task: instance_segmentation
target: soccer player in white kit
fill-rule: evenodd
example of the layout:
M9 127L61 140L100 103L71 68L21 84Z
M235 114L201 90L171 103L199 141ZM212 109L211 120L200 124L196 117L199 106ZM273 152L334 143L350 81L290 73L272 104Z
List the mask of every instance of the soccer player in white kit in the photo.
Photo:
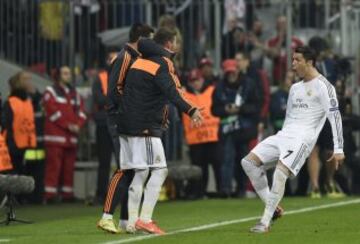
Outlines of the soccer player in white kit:
M288 99L285 122L282 129L276 134L267 138L256 146L241 162L243 168L250 179L257 193L265 204L265 209L261 220L249 230L254 233L264 233L269 231L271 220L283 196L285 187L286 180L290 177L295 177L298 173L312 150L317 140L319 134L327 118L330 122L332 130L334 145L333 155L328 161L334 160L336 164L336 169L342 163L345 157L343 150L342 121L335 89L314 67L316 56L315 52L307 46L295 48L293 55L292 68L301 79L303 80L291 86ZM270 191L268 184L265 170L276 165L273 177L273 183Z

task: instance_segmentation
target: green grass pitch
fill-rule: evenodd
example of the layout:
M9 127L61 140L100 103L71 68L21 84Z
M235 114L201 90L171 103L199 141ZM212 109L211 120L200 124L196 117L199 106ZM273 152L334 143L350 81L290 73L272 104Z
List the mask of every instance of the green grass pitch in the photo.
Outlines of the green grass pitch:
M324 198L315 200L307 198L287 198L282 201L282 206L288 211L296 210L293 214L286 215L273 225L270 233L264 234L251 234L247 231L256 222L255 218L247 221L242 219L259 216L263 210L263 206L259 199L217 200L181 201L160 203L156 208L154 219L158 221L159 225L171 234L167 236L158 237L141 234L132 235L126 234L113 235L102 232L95 227L97 221L101 214L101 207L91 207L80 204L68 204L48 206L25 206L17 210L18 217L35 221L32 225L18 224L12 224L8 226L0 226L0 243L22 243L26 244L37 243L74 243L78 244L83 243L89 244L96 243L124 243L125 239L142 243L179 243L183 244L192 243L215 243L219 244L238 243L330 243L360 243L360 199L354 198L349 198L334 200ZM188 228L205 226L203 230L187 231ZM220 225L220 223L237 219L237 223ZM346 205L338 206L333 205L340 202L346 202ZM180 230L186 231L178 233L172 233ZM304 212L297 211L306 208ZM317 208L323 206L322 210ZM119 215L117 211L116 220ZM211 229L210 224L214 224Z

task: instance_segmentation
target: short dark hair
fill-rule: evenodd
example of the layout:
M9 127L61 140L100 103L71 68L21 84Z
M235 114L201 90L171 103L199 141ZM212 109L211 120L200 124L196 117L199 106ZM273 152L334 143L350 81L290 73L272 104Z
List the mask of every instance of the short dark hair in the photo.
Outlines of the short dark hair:
M61 70L66 67L70 69L71 69L69 65L63 64L65 65L61 65L54 68L50 71L51 76L54 81L55 82L59 82L61 77Z
M119 48L117 47L109 46L111 47L106 47L106 54L112 53L115 52L119 52Z
M163 27L158 29L153 38L156 43L161 45L165 45L165 43L169 41L173 41L176 35L176 31L165 27Z
M129 34L129 42L134 42L138 41L140 37L142 37L149 38L151 33L154 33L154 29L150 26L146 24L138 23L136 23L131 26Z
M308 43L308 46L314 50L318 55L322 52L328 50L330 48L328 43L326 39L323 38L318 36L315 36L311 38Z
M314 49L313 49L308 46L303 46L299 47L296 47L294 51L296 53L301 53L306 61L312 61L312 65L315 66L317 57L317 55Z

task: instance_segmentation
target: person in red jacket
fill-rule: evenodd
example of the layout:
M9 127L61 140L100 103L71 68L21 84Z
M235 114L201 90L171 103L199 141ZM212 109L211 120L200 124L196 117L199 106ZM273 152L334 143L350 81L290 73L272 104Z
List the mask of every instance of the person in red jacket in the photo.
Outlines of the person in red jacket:
M287 67L287 56L286 43L287 21L286 16L278 16L276 24L276 29L277 33L276 36L267 41L267 46L263 47L268 57L273 60L273 70L272 72L273 84L276 85L280 84L281 81L284 80L286 73L289 67ZM291 47L293 50L297 47L303 46L303 42L298 38L292 35L291 40Z
M45 203L56 199L59 190L60 190L62 199L66 201L73 199L73 188L74 166L76 158L78 136L80 129L86 121L86 117L83 106L83 102L79 94L71 84L72 77L70 67L63 66L56 72L54 85L47 87L43 96L43 101L45 112L45 119L44 138L46 154L45 185L45 194L44 199Z

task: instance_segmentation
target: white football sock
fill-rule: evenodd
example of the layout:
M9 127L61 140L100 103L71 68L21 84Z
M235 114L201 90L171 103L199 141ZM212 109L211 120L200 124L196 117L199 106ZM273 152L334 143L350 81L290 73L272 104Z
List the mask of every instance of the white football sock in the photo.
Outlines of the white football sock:
M139 210L141 199L143 192L143 188L146 180L148 176L149 170L147 169L145 170L136 170L135 173L134 177L130 186L129 185L129 190L128 207L129 215L128 224L133 226L137 220L139 215Z
M285 184L288 177L281 169L277 168L276 168L274 173L273 180L273 184L271 190L267 199L266 205L263 216L261 220L261 223L266 224L264 225L269 226L274 213L284 194L285 188Z
M113 219L113 215L112 214L104 213L103 212L102 219L111 219L112 220Z
M249 178L256 192L264 203L266 204L266 200L269 194L270 190L269 191L268 181L267 177L266 172L262 167L256 165L256 163L246 158L243 158L241 162L243 168L245 172Z
M167 176L168 172L167 168L159 168L157 169L152 169L151 171L151 175L144 191L144 199L141 212L140 219L146 223L151 221L152 215L160 193L161 187L163 184Z
M122 229L122 230L126 230L126 226L128 225L128 220L124 220L120 219L119 222L118 227Z

